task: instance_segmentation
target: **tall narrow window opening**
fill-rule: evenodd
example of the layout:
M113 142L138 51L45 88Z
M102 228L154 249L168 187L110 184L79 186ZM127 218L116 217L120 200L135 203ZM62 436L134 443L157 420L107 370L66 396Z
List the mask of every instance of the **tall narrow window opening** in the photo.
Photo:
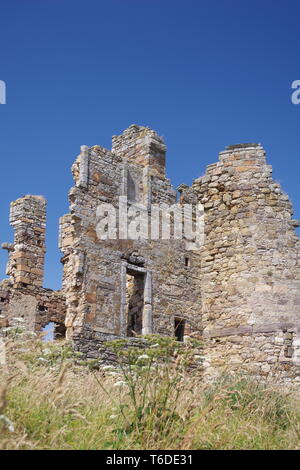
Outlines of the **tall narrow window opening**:
M182 342L184 338L185 322L185 320L181 318L177 317L175 317L174 322L175 336L177 340Z

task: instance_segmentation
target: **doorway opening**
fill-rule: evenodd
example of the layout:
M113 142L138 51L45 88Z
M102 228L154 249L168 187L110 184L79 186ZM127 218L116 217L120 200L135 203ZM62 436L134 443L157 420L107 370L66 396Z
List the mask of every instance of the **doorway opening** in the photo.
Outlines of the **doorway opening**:
M60 323L53 322L49 322L46 326L42 328L43 336L43 341L45 342L49 342L64 339L66 335L66 328L64 324Z
M127 336L134 336L142 334L143 322L144 301L145 279L145 274L136 270L132 270L128 268L126 274L126 301L127 323Z

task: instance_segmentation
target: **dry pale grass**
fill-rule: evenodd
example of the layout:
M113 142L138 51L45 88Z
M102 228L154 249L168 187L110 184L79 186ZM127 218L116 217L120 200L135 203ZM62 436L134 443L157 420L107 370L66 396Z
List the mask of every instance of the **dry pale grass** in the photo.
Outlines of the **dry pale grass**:
M86 365L80 365L67 344L53 345L28 338L20 333L18 338L13 338L8 345L8 359L6 367L0 368L0 449L299 449L300 421L299 397L297 393L263 385L243 378L221 378L214 385L204 385L198 375L186 374L170 397L175 406L171 410L154 404L149 412L148 406L142 421L137 425L127 387L114 386L122 379L116 372L93 370ZM157 388L169 385L158 383ZM136 393L142 394L143 390L136 389Z

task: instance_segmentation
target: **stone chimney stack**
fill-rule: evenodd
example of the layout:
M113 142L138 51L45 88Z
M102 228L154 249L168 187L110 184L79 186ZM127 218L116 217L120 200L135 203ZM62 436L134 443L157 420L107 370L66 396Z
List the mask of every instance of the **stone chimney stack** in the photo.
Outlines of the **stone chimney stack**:
M260 144L256 143L246 143L242 144L239 144L227 146L225 151L220 152L219 157L220 162L231 168L235 171L244 173L243 172L256 166L261 166L266 164L266 152Z
M9 251L9 258L6 275L9 275L12 281L16 287L20 284L24 285L43 286L44 269L45 243L46 217L46 200L41 196L35 196L27 195L11 203L10 216L10 223L14 229L14 244L4 244L1 246Z
M165 178L165 165L166 147L161 137L154 131L149 128L133 124L120 135L112 137L112 152L121 157L126 159L130 162L140 165L144 167L148 166L152 174L161 178Z

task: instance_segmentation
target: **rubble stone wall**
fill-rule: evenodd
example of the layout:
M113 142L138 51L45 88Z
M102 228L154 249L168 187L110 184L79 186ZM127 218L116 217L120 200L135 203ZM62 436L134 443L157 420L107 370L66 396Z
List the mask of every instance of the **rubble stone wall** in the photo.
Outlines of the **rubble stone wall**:
M11 285L9 281L5 280L0 285L0 327L15 327L19 326L29 331L40 332L45 326L51 322L61 325L64 325L66 307L65 306L65 297L63 293L58 291L54 291L50 289L39 288L29 289L25 287L16 288Z
M88 357L106 357L105 340L128 336L134 344L136 334L154 333L175 336L175 325L184 325L184 335L194 334L204 339L204 366L207 379L225 371L243 372L270 380L293 383L300 383L300 241L295 231L300 222L294 219L291 202L278 183L272 179L272 167L266 163L265 151L260 144L242 144L228 147L220 155L219 161L208 166L204 175L196 179L190 187L184 184L175 190L165 175L166 148L162 138L149 128L133 125L118 136L113 136L111 151L98 146L83 146L72 168L74 187L69 191L70 213L61 218L59 242L64 268L62 290L57 292L43 288L45 241L46 201L41 196L26 196L12 203L10 220L15 232L14 243L2 245L9 253L7 273L10 277L0 284L0 327L18 324L18 317L24 318L28 329L37 331L50 321L65 325L76 350L80 350ZM139 224L139 219L150 215L154 204L165 204L176 207L200 203L204 206L205 244L192 248L189 240L146 238L134 239L108 225L104 236L103 229L108 222L106 209L114 208L114 217L120 227L120 196L131 224Z
M206 241L201 254L201 267L202 279L201 286L203 306L202 310L203 332L207 342L206 363L208 373L217 372L221 369L242 370L271 378L280 376L284 380L299 380L300 350L300 336L299 299L300 277L299 240L294 229L300 223L292 218L292 206L287 196L272 178L272 167L266 164L265 152L259 144L246 144L231 147L220 153L220 161L208 167L205 175L194 182L194 186L205 209L205 229Z
M176 202L176 192L171 186L164 173L164 156L165 148L160 139L153 131L132 125L123 135L113 139L113 152L98 146L90 148L83 147L73 167L75 185L70 192L70 213L62 218L60 224L60 246L63 252L64 274L63 285L67 300L67 310L66 325L68 329L68 338L74 335L78 338L84 325L90 325L95 332L108 335L126 335L128 330L128 313L126 309L126 275L135 271L145 275L143 326L143 333L158 333L174 335L174 327L175 317L181 317L187 320L187 331L193 329L201 332L201 309L199 275L199 259L194 253L186 252L184 240L139 240L117 239L101 240L97 233L97 226L101 220L97 216L97 209L100 203L111 203L116 209L118 218L119 196L128 197L128 205L133 211L132 219L134 219L135 204L141 203L147 208L153 203L165 202L171 205ZM192 260L188 268L185 264L186 255ZM136 189L132 191L128 186L133 184Z
M0 327L12 327L21 326L30 331L38 332L51 321L63 325L65 317L65 297L63 293L42 287L44 275L45 238L46 220L46 200L41 196L35 196L27 195L11 203L10 222L14 230L14 243L5 243L1 246L9 252L9 258L6 272L10 277L0 283Z
M14 243L1 245L3 248L8 250L9 254L9 260L6 274L10 276L15 286L27 284L31 285L42 286L43 282L44 272L45 241L46 219L46 200L41 196L26 196L11 203L10 214L10 223L14 229Z

